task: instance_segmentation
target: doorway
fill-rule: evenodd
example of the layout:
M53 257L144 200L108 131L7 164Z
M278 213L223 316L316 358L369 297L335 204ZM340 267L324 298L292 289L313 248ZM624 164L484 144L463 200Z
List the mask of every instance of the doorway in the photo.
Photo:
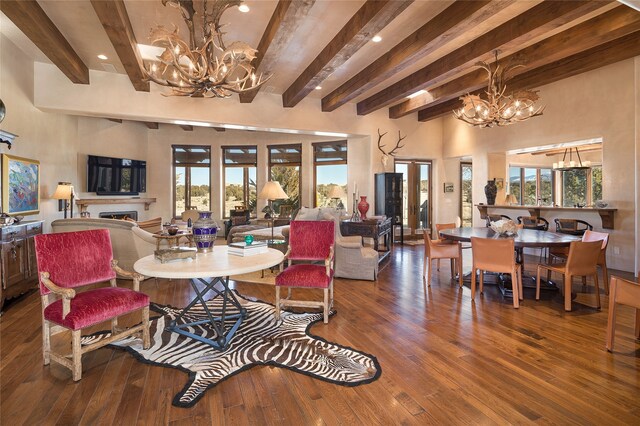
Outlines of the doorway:
M430 194L432 193L432 162L427 160L395 160L395 172L403 174L403 225L405 238L410 239L421 239L423 236L423 230L431 231L432 225L432 206Z
M468 162L460 162L460 189L461 187L460 196L460 209L461 227L472 227L472 211L473 207L472 194L472 163Z

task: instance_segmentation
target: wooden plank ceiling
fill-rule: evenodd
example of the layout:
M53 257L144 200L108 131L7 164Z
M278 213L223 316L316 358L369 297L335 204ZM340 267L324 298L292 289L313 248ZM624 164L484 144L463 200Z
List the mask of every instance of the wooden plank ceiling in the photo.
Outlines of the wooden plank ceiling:
M336 34L310 58L300 60L299 72L282 90L283 107L293 108L340 68L342 81L333 82L335 87L321 99L321 112L333 111L349 103L357 102L357 114L364 115L386 108L393 119L416 113L419 121L427 121L449 113L460 104L459 97L466 93L481 93L486 85L487 73L473 65L478 61L494 61L495 52L500 51L500 62L521 58L526 59L526 67L516 69L508 85L509 90L531 89L609 64L640 55L640 12L616 1L532 1L528 9L509 16L497 22L496 18L507 8L516 4L516 0L458 0L421 22L420 26L387 51L371 57L368 65L355 69L349 59L367 44L372 36L382 31L397 19L404 19L414 0L367 0ZM36 2L1 0L0 9L75 83L89 84L88 69L61 33ZM292 39L308 36L297 32L304 20L309 19L316 0L279 0L257 47L259 53L254 63L258 73L277 73L280 56ZM149 84L144 79L135 35L123 0L90 0L95 12L136 90L149 91ZM240 102L252 102L259 90L240 95ZM147 122L148 128L157 128L157 123ZM407 97L421 90L426 92L411 98ZM487 23L492 27L477 31Z

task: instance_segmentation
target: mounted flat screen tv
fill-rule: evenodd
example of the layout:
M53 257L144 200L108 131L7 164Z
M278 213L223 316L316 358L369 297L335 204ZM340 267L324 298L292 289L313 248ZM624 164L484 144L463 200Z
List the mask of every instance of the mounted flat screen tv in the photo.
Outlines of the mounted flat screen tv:
M87 192L94 192L98 195L136 195L140 192L146 192L146 161L88 155L87 183Z

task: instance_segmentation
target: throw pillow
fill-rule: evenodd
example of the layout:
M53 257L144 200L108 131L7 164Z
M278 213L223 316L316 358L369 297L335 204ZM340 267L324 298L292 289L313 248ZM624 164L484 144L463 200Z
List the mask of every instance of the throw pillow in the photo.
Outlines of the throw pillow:
M317 209L312 209L305 207L301 207L297 214L295 218L295 220L302 221L313 221L318 220L318 216L319 210Z

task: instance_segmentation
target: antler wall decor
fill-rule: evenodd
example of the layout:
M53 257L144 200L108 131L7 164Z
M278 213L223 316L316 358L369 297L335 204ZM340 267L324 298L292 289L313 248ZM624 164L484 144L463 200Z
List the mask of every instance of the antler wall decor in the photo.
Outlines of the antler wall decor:
M378 128L378 143L377 141L378 148L382 153L381 162L385 170L387 165L389 156L395 157L398 150L404 147L404 145L400 145L401 141L405 139L407 136L402 137L400 131L398 131L398 139L394 148L386 153L383 149L384 145L381 144L381 139L388 133L386 132L381 134Z

